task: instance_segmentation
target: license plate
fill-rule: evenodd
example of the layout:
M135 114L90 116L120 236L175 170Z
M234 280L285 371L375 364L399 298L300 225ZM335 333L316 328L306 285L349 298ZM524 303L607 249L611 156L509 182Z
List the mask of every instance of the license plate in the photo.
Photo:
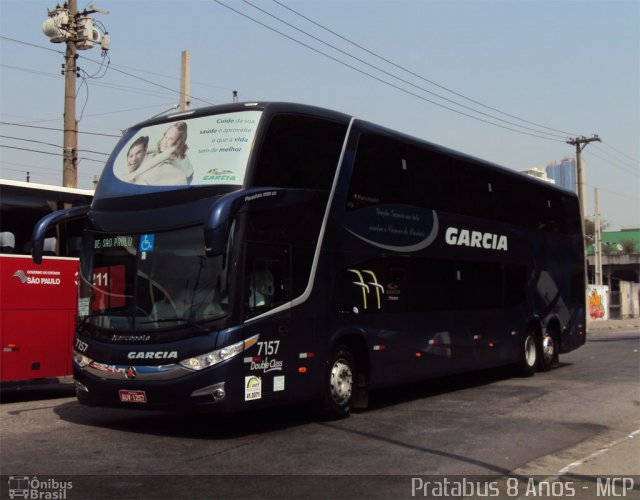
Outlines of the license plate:
M126 403L147 403L147 399L145 391L120 390L119 390L120 401Z

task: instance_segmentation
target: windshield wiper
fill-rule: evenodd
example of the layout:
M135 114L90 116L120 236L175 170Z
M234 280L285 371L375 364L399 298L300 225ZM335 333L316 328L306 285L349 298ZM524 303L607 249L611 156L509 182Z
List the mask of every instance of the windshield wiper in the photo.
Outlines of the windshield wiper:
M138 324L143 325L157 323L180 322L184 322L193 327L205 333L209 333L211 332L194 321L190 319L182 317L177 317L173 318L166 318L142 322L141 320Z
M112 313L102 312L98 312L96 313L92 313L84 317L80 322L77 327L77 328L81 328L85 326L89 320L97 317L108 316L113 316L113 314Z

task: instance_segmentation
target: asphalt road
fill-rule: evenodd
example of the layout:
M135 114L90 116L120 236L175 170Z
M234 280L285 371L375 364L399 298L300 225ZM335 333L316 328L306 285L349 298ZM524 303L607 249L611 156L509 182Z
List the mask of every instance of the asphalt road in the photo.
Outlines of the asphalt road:
M438 475L474 477L535 474L540 478L557 475L560 471L618 436L627 436L640 428L640 331L620 330L592 334L583 348L560 357L560 368L528 378L512 378L498 369L372 393L369 409L337 422L316 422L306 408L297 407L243 414L230 418L80 407L66 386L3 390L0 411L0 472L3 477L69 478L79 483L64 498L83 498L85 494L105 498L242 498L246 497L297 498L301 492L313 498L413 497L411 478ZM599 475L634 474L640 479L640 456L635 464L631 461L608 460L589 473Z

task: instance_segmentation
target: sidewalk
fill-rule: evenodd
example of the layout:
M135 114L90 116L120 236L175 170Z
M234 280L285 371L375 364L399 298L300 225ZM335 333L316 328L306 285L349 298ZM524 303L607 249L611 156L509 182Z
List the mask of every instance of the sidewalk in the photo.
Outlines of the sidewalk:
M615 330L626 329L636 330L640 331L640 318L632 318L628 319L621 319L599 320L591 320L587 321L587 333L595 333Z
M634 429L631 433L625 436L616 436L612 433L606 435L605 439L610 441L600 443L595 452L588 453L566 467L561 473L585 475L596 475L611 474L640 476L640 429ZM640 317L620 320L604 320L588 321L587 334L594 334L612 332L619 330L633 330L640 333Z
M609 429L579 443L575 446L540 458L512 472L511 474L527 476L536 475L548 475L552 477L572 476L599 477L633 477L637 489L640 485L640 413L635 420L628 423L628 427L625 431ZM627 336L637 339L637 335L640 331L640 317L622 320L605 320L589 321L587 328L587 340L591 334L596 337L600 334L604 338L617 337L615 332L630 331L635 333ZM638 399L639 392L637 388L634 394L630 394L629 398ZM638 356L636 347L634 351L634 356ZM627 334L620 336L626 338ZM579 496L576 498L588 498Z
M565 476L608 477L606 476L627 477L632 476L637 485L640 485L640 428L627 433L619 431L609 430L585 440L573 447L537 459L511 472L511 475L530 476L547 476L555 478ZM639 422L630 422L630 430L638 426Z

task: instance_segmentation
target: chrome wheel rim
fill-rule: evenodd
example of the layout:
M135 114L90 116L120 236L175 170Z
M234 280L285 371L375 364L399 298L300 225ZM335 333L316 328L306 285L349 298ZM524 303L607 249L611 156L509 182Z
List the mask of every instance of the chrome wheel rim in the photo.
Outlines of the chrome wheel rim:
M542 349L544 358L547 363L552 362L555 352L555 345L553 339L550 335L545 335L542 341Z
M532 367L535 365L537 356L536 351L535 341L532 336L528 336L525 341L525 360L528 366Z
M336 404L341 405L348 401L352 395L353 381L353 377L350 365L344 359L339 359L334 364L331 371L330 389L333 400Z

